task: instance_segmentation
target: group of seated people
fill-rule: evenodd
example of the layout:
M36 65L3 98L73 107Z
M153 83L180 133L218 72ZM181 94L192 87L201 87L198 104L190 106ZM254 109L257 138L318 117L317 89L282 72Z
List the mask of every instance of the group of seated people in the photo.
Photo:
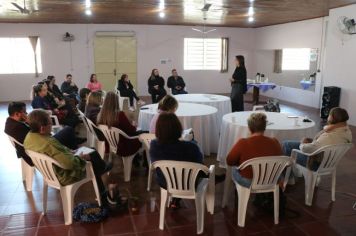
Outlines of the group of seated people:
M163 78L159 74L159 73L158 69L153 69L151 73L151 75L148 80L148 91L150 95L151 93L152 103L156 103L160 101L167 93L165 89L164 88L165 82ZM181 94L187 94L187 93L185 89L185 83L182 77L178 75L177 70L173 68L172 73L172 77L171 75L168 79L167 86L172 90L172 94L174 95Z
M34 96L31 104L34 109L27 117L26 104L19 102L13 102L9 104L8 110L9 116L5 125L5 133L24 144L24 148L16 146L18 156L24 159L29 165L34 166L31 158L27 156L24 149L32 150L40 153L44 153L58 161L64 168L55 167L55 171L59 180L62 185L68 185L85 177L85 161L91 161L100 191L110 203L120 203L121 199L118 188L117 177L110 175L107 188L105 188L100 176L112 169L112 164L104 161L96 151L86 155L75 156L73 150L77 149L79 143L75 133L74 128L79 121L76 111L77 107L96 125L106 125L120 129L129 136L136 136L144 132L137 129L135 122L131 122L119 106L118 94L108 91L104 97L95 75L91 76L89 85L79 91L80 101L78 105L78 87L73 83L71 75L67 75L60 90L56 84L54 76L50 76L33 87ZM347 110L337 107L331 110L328 119L328 124L313 139L305 138L300 141L284 141L281 145L277 139L265 136L267 118L264 113L252 113L247 121L251 136L237 140L227 157L227 164L231 166L238 166L250 159L257 157L286 155L290 157L292 149L299 149L306 153L311 153L326 145L346 143L352 142L352 135L347 123L349 118ZM203 163L203 155L198 145L194 140L190 141L182 141L182 125L175 113L178 107L178 101L172 96L165 94L163 78L159 76L158 70L154 69L149 80L149 90L152 96L152 101L159 102L158 112L151 121L149 132L155 134L156 138L150 144L150 153L151 161L166 160L185 161L199 163ZM130 139L120 136L116 155L123 156L130 156L137 152L142 146L140 139ZM118 84L118 88L122 94L130 97L130 106L133 106L133 99L144 104L137 96L127 75L123 75ZM231 176L241 185L246 187L250 187L253 174L251 168L246 168L240 171L234 168ZM168 84L178 93L183 93L185 85L183 79L175 72L168 80ZM55 134L51 136L52 126L48 110L57 115L63 124L68 125ZM297 163L316 170L320 164L321 160L316 158L312 163L307 163L304 155L297 155ZM157 170L158 183L162 188L166 188L166 182L161 172ZM174 208L179 207L179 199L173 199L170 205Z

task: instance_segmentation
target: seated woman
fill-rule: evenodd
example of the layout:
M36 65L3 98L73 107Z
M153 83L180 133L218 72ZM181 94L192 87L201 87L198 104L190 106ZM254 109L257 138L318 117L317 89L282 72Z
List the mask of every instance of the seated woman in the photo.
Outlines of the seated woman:
M63 94L60 90L58 86L56 84L55 76L51 75L49 75L46 80L47 81L48 91L49 91L56 97L61 100L65 99Z
M233 147L229 153L226 160L227 164L231 166L239 166L244 162L250 159L258 157L275 156L282 155L282 151L281 146L277 139L264 136L265 131L267 123L267 116L263 113L254 113L250 115L247 121L250 132L250 137L240 139ZM233 167L232 174L233 179L241 185L245 187L250 187L253 175L250 165L242 170L238 170Z
M36 84L38 85L33 86L33 99L31 103L31 104L34 109L38 109L40 108L42 109L51 111L52 113L53 114L57 116L60 123L66 125L73 127L75 127L79 122L79 120L77 116L71 112L65 109L58 109L53 101L51 103L51 96L48 97L48 93L47 86L43 83Z
M100 91L102 90L102 86L100 82L97 79L96 74L91 74L89 81L89 82L86 87L89 89L90 89L91 92Z
M157 114L155 114L151 121L149 131L149 133L155 133L156 131L156 123L159 116L161 112L168 112L175 113L178 107L178 103L176 99L172 96L171 95L167 95L159 102L158 106L158 110Z
M320 148L324 146L337 144L350 143L352 142L352 134L350 129L347 123L349 116L346 110L339 107L334 107L330 112L327 120L327 124L313 139L309 138L304 138L300 141L285 141L282 143L283 151L285 155L290 156L293 149L298 149L306 153L312 153ZM321 158L315 157L311 163L308 163L309 167L313 170L317 170L321 162ZM298 153L297 158L297 163L303 166L307 165L307 156Z
M134 106L134 99L136 100L139 105L143 105L146 103L143 101L138 97L133 89L133 86L128 78L128 76L127 74L123 74L118 82L118 88L117 88L120 92L120 96L123 97L128 97L129 99L129 105L130 103L129 110L131 111L135 111Z
M148 80L148 91L151 95L152 101L152 103L156 103L158 102L167 94L165 89L164 88L165 82L163 78L159 75L159 71L157 69L153 69L150 77Z
M156 125L156 135L157 139L151 141L150 146L150 153L151 161L153 162L161 160L186 161L189 162L199 163L203 164L203 155L200 151L199 147L193 142L185 141L181 141L180 138L182 134L182 126L177 116L173 113L162 112L158 118ZM157 170L157 176L158 182L161 187L166 189L167 185L163 173L159 170ZM171 203L171 207L175 208L179 207L179 199L173 199Z
M136 136L142 132L137 131L135 126L132 125L126 116L124 112L120 111L119 106L118 97L115 93L111 91L107 93L103 103L103 105L98 115L97 120L97 125L101 124L106 125L110 128L113 127L117 128L121 130L130 136ZM142 145L139 139L127 139L120 135L117 154L120 156L129 156L134 154L140 149Z
M99 113L101 108L100 107L102 104L102 94L99 92L91 92L88 97L87 103L85 109L85 116L89 119L90 119L95 125L97 121L97 117Z

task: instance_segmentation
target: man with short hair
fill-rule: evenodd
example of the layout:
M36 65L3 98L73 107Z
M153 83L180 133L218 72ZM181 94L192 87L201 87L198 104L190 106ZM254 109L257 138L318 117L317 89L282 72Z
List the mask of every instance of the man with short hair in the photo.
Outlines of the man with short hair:
M167 83L168 88L172 89L172 93L173 95L182 94L187 94L187 91L184 90L185 86L185 83L182 77L180 75L179 77L176 69L173 69L172 72L172 76L169 77Z
M62 83L61 88L62 93L66 96L68 96L72 98L76 98L76 97L78 93L78 88L74 82L72 80L72 76L71 74L67 74L64 82Z
M101 193L105 193L105 188L100 175L102 175L113 167L111 163L107 165L96 151L89 154L80 154L79 156L75 156L71 150L63 145L56 139L51 136L51 132L52 126L50 118L47 112L41 109L35 109L28 115L28 120L31 131L27 135L24 141L24 145L25 149L45 154L52 158L62 165L63 169L57 166L54 166L54 170L61 185L68 185L81 180L86 176L86 161L91 161L98 186Z

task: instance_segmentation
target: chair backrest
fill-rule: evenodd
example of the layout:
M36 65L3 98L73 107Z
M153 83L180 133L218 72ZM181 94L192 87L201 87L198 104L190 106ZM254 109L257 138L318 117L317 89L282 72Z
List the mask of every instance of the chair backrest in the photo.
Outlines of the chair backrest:
M165 178L167 185L167 191L174 197L183 198L187 198L191 199L195 198L195 183L199 172L201 171L208 175L209 169L204 165L196 163L190 162L176 161L160 160L162 161L157 161L152 164L154 168L159 168L162 172Z
M36 167L42 175L44 180L50 186L54 188L59 189L60 188L60 184L56 175L53 168L53 164L59 167L64 169L57 161L46 155L34 151L28 150L26 150L27 155L30 156L31 159Z
M325 146L319 149L309 156L313 156L322 153L322 160L317 171L320 173L328 173L334 171L338 164L341 159L346 153L353 145L354 144L348 143L344 144L340 144L332 145Z
M238 169L243 169L249 166L253 167L252 168L253 174L252 182L250 187L251 191L263 191L271 189L274 189L281 174L285 167L292 164L292 158L285 156L266 156L264 157L260 157L251 159L246 161L239 166Z
M101 124L97 127L101 130L110 146L111 151L115 153L117 152L118 145L119 141L119 138L120 134L124 134L126 137L126 134L120 130L114 127L109 128L107 125L103 125Z
M19 142L14 138L12 136L8 135L8 137L11 143L16 150L16 145L18 145L22 147L23 147L23 144Z

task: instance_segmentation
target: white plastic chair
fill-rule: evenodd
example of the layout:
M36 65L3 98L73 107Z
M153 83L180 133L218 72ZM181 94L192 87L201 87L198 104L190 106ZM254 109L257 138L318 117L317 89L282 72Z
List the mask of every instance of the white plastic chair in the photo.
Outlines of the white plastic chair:
M21 160L22 179L25 183L26 191L32 191L32 187L33 179L35 168L27 164L23 159L24 158L20 158ZM15 149L16 151L16 144L21 147L23 147L23 145L14 138L9 135L8 134L8 139L9 137L10 141Z
M204 228L204 224L205 202L209 213L214 214L215 188L215 166L211 164L210 169L204 165L190 162L174 161L162 161L164 160L152 163L154 169L159 168L162 172L165 178L167 185L167 190L161 188L160 220L159 225L159 229L164 230L164 222L166 207L169 203L169 199L173 197L187 199L195 199L197 219L197 234L203 233ZM195 183L200 170L206 174L209 174L209 178L202 178L196 188Z
M252 112L253 111L259 111L257 110L265 111L264 106L262 105L257 105L253 106Z
M100 124L102 125L98 125L98 127L103 133L110 147L110 160L112 160L112 154L116 154L118 149L119 140L119 136L121 135L127 139L138 139L139 141L139 136L129 136L121 130L114 127L108 128L108 126L104 125ZM137 152L129 156L122 156L123 163L124 169L124 178L125 182L129 182L130 180L131 175L132 163L133 159L137 153L141 151L141 149L140 148Z
M345 154L354 144L350 143L346 144L329 145L321 148L312 153L305 153L297 149L293 149L291 156L295 162L298 153L305 155L308 159L306 163L309 163L309 159L312 159L314 156L319 154L322 155L322 159L320 165L316 171L311 170L307 167L301 166L303 165L296 164L297 169L301 171L304 177L305 181L305 204L311 207L313 198L314 191L315 185L316 187L318 177L326 175L332 175L331 192L331 200L335 202L335 196L336 174L336 168L338 164L341 159Z
M55 133L62 129L63 127L59 122L58 117L56 115L52 115L51 113L50 118L52 122L52 131Z
M118 95L119 105L120 109L123 110L124 110L124 103L126 100L129 107L129 97L122 97L120 94L120 92L117 88L116 90L116 94ZM137 108L137 100L136 102L134 98L134 100L133 104L136 111Z
M101 156L103 160L105 156L105 141L100 141L98 136L94 129L96 128L98 129L94 123L89 119L80 111L78 109L78 111L83 122L86 128L87 132L87 144L88 142L89 146L94 147L96 148L100 156Z
M270 156L266 157L261 157L255 158L248 160L243 163L238 167L233 167L241 170L251 165L253 173L253 176L250 188L242 186L233 179L235 184L238 196L238 217L237 222L238 226L243 227L245 226L245 222L247 206L250 195L250 193L259 193L274 192L274 223L277 224L279 223L279 186L277 182L285 167L292 164L292 158L285 156Z
M86 162L86 177L79 181L70 185L62 186L59 182L53 168L53 164L57 166L64 169L57 161L46 155L29 150L26 150L26 153L30 156L36 167L42 175L44 180L43 185L43 214L46 214L47 210L47 202L48 186L59 190L62 200L62 204L64 215L65 225L69 225L72 224L72 215L74 203L74 197L79 187L88 182L92 181L98 204L101 206L101 202L99 190L97 184L91 162Z
M148 172L148 176L147 191L150 191L151 187L152 179L152 175L153 169L151 161L149 152L150 146L150 142L154 139L156 138L155 134L149 133L144 133L139 136L140 139L143 144L146 154L147 163L149 168Z

